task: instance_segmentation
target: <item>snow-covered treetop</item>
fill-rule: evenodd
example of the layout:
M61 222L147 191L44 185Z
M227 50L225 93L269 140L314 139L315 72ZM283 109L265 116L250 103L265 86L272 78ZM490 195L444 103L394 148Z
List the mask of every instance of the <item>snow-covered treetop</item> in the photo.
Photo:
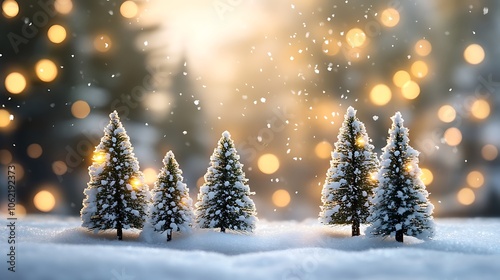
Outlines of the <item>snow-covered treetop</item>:
M346 113L345 117L346 119L348 118L355 117L356 115L357 110L356 110L351 106L349 106Z
M174 153L170 150L169 150L162 161L165 166L172 160L176 160L175 159Z
M222 134L222 138L223 137L227 139L230 139L231 137L230 133L226 130L226 132L225 130Z

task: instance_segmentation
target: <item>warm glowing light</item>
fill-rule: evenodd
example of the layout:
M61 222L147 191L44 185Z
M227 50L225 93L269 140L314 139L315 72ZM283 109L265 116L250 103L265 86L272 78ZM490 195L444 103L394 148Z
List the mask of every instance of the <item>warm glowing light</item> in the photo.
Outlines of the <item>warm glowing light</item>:
M353 48L362 46L365 43L366 39L366 35L361 29L357 28L353 28L348 31L346 35L346 40L349 45Z
M155 169L153 168L146 168L143 172L144 177L146 185L147 184L154 184L154 183L157 179L157 173Z
M8 127L11 121L11 115L8 111L4 109L0 109L0 128Z
M11 163L12 161L12 155L10 151L3 149L5 150L0 150L0 164L7 165Z
M483 146L481 150L482 155L485 160L492 161L496 159L498 155L498 151L497 147L491 144L486 144L488 145Z
M468 205L472 204L475 200L475 195L473 191L469 188L462 188L457 194L457 198L458 202L464 205Z
M137 189L142 185L141 180L140 180L137 178L133 177L130 181L131 182L129 182L133 189Z
M40 211L45 212L50 212L55 206L56 201L54 196L51 192L44 190L42 190L35 195L33 199L34 206Z
M50 41L54 43L58 44L64 41L67 35L66 30L63 26L59 25L54 25L50 27L47 33L47 35Z
M381 15L381 19L380 19L382 24L388 27L393 27L397 25L399 23L400 19L400 15L398 11L396 9L392 8L389 8L382 11Z
M332 149L332 145L330 143L326 141L322 141L317 144L315 148L315 152L316 156L322 159L325 159L330 158Z
M16 181L19 181L24 177L25 173L24 167L20 164L16 163L10 163L15 167L15 171Z
M477 119L481 120L486 119L490 114L490 110L491 112L490 106L488 102L482 99L479 99L474 101L472 105L470 110L472 115Z
M276 172L279 169L280 165L279 159L273 154L265 154L261 156L260 156L257 163L259 170L263 173L268 174L272 174Z
M411 76L410 75L407 71L401 70L400 70L396 72L393 77L393 82L396 86L401 88L404 84L411 80Z
M46 59L42 59L35 65L35 69L37 77L42 81L45 82L50 82L52 81L57 77L58 71L56 66L55 63L50 60Z
M418 55L422 56L426 56L429 55L432 50L432 46L430 42L424 39L420 40L415 44L415 51Z
M380 106L386 105L391 99L392 98L392 94L390 89L387 85L383 84L376 84L372 89L370 93L370 98L373 104Z
M70 13L73 7L72 1L70 0L57 0L54 2L54 6L56 10L56 11L62 14L66 14Z
M73 116L77 118L82 119L86 118L89 114L91 110L89 104L85 101L81 100L77 100L79 101L74 102L71 107L71 112Z
M476 188L483 186L484 182L484 175L479 171L476 170L472 171L468 174L466 179L469 186Z
M414 77L422 78L425 77L428 73L428 67L426 63L422 61L415 61L411 66L411 71Z
M66 173L68 169L66 163L62 161L56 161L52 163L52 170L54 173L55 174L60 176L65 174Z
M360 136L360 137L357 138L356 143L358 146L363 147L365 144L365 140L364 138Z
M460 144L462 140L462 135L461 131L457 128L455 127L451 127L446 130L444 134L444 138L447 144L451 146L456 146Z
M370 180L375 181L377 181L377 172L374 172L370 173Z
M330 40L326 40L323 42L322 49L324 53L330 56L334 56L335 55L339 52L342 45L341 42L338 41L333 39L328 39Z
M289 192L283 189L279 189L273 193L272 198L273 203L278 207L286 207L290 202L291 198Z
M475 65L480 63L484 60L485 56L485 54L484 50L481 45L475 44L470 44L465 50L463 55L465 60L470 64L471 64Z
M124 1L120 7L120 12L123 17L128 18L133 18L137 15L138 11L138 7L136 3L132 1Z
M3 15L7 18L12 18L18 15L19 11L19 6L17 2L13 0L5 0L2 4Z
M418 84L416 82L412 81L408 81L402 86L401 90L403 97L407 99L412 100L418 97L420 93L420 88Z
M27 82L25 77L21 74L17 72L12 72L6 77L5 82L5 86L6 90L13 94L18 94L22 92L26 88Z
M22 205L17 203L15 209L15 216L18 218L26 216L26 208Z
M110 37L104 34L102 34L97 36L96 36L94 40L94 46L98 52L105 52L109 51L112 45L112 43Z
M100 164L104 163L107 159L107 154L105 152L101 151L94 151L92 159L94 163Z
M456 111L452 106L448 105L444 105L440 107L438 111L438 117L442 122L449 123L455 120L456 116Z
M38 144L36 143L32 143L34 144L29 145L27 149L27 152L28 156L34 159L38 158L42 155L43 151L42 147Z
M430 169L425 168L421 168L422 173L420 177L422 181L426 186L431 184L433 181L433 174Z

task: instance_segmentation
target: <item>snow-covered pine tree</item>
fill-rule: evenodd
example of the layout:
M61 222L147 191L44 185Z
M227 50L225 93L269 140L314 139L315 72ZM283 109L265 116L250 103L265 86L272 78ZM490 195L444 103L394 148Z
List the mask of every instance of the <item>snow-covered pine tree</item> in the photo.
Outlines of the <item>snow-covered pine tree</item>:
M84 192L86 196L83 201L83 206L81 210L82 226L97 232L101 230L116 229L118 239L122 241L122 229L136 228L141 230L145 221L150 194L141 172L127 133L120 121L118 114L115 110L110 116L110 121L104 130L104 134L99 145L94 149L93 162L89 169L90 180Z
M372 213L368 220L373 224L367 230L367 234L385 236L394 236L398 242L403 242L403 235L414 236L418 238L426 239L434 236L434 225L432 214L434 206L428 200L428 193L424 184L420 178L421 170L418 165L419 152L413 149L409 144L409 130L403 126L403 119L401 113L397 112L392 118L392 126L389 130L389 135L386 146L382 150L380 169L377 177L379 182L374 194Z
M192 206L192 200L189 196L189 190L183 180L182 173L172 151L168 151L163 161L163 168L161 169L152 191L153 202L150 211L149 225L150 223L154 231L161 232L167 231L167 241L170 241L172 237L172 232L177 231L184 232L189 231L193 221L194 216Z
M325 181L322 192L322 199L323 205L318 219L325 224L348 224L352 225L352 236L356 236L360 235L360 224L366 222L368 217L371 204L370 200L377 183L375 177L378 166L377 156L373 151L374 148L363 124L356 116L356 111L353 107L349 107L344 117L343 123L340 129L330 163L330 167L327 172Z
M229 132L225 131L219 141L217 147L210 158L210 165L204 177L205 183L201 186L196 205L196 222L200 228L220 228L222 233L227 229L238 231L253 231L257 220L255 205L250 196L256 194L251 192L242 169L243 165L239 162L239 158L232 139Z

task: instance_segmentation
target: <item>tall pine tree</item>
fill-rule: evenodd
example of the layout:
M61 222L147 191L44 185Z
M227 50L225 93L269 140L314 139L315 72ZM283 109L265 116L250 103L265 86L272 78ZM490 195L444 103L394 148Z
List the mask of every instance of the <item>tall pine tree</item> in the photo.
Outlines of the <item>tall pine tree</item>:
M83 201L83 207L81 211L82 226L97 232L101 230L116 229L118 239L122 241L122 229L137 228L142 230L147 211L147 206L150 196L137 160L135 156L128 136L120 121L118 114L115 110L110 116L110 121L104 130L104 134L99 145L95 149L92 164L89 168L90 181L84 192L86 196Z
M369 219L373 224L367 229L368 234L386 236L394 236L398 242L403 242L403 234L425 239L434 236L434 224L432 216L433 206L428 199L428 193L424 184L420 178L421 172L418 163L419 152L413 149L409 144L409 130L403 126L404 120L398 111L392 118L393 123L389 133L387 144L383 149L383 153L381 157L381 166L378 175L379 183L374 196L372 213Z
M200 188L196 205L197 219L198 226L202 228L220 228L222 233L227 229L238 231L253 231L257 220L256 215L256 208L250 196L255 194L249 190L248 182L242 169L243 165L239 161L239 156L235 148L234 143L230 136L229 132L225 131L219 141L210 159L210 165L204 177L205 181L204 185Z
M344 121L339 131L338 137L326 177L322 192L322 205L319 220L325 224L339 224L343 225L348 224L352 225L352 236L356 236L360 235L360 224L366 222L369 215L370 199L376 186L375 175L377 171L378 163L377 157L373 150L374 148L363 124L356 116L356 111L353 107L349 107L344 117Z
M155 231L162 232L167 231L167 241L170 241L172 237L172 232L177 231L185 232L189 230L192 224L193 220L192 200L189 196L189 190L183 180L182 173L172 151L168 151L163 161L164 166L161 170L152 192L153 198L153 203L150 212L150 218L149 222Z

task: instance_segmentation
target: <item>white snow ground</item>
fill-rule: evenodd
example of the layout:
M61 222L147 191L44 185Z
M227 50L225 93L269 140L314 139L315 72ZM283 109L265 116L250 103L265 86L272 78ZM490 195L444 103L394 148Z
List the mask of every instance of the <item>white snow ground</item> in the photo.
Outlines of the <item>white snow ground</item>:
M390 238L350 237L350 229L346 227L329 227L319 224L315 219L301 222L275 222L259 221L255 234L222 233L209 230L196 230L188 235L174 234L171 242L165 243L165 237L137 231L125 231L124 241L115 240L115 232L93 234L80 227L80 219L43 216L29 216L16 221L16 273L7 270L7 239L9 232L8 227L2 226L0 244L2 255L0 279L32 279L43 280L90 279L128 280L157 279L366 279L500 279L500 219L437 219L437 236L433 240L424 242L407 236L403 245Z

